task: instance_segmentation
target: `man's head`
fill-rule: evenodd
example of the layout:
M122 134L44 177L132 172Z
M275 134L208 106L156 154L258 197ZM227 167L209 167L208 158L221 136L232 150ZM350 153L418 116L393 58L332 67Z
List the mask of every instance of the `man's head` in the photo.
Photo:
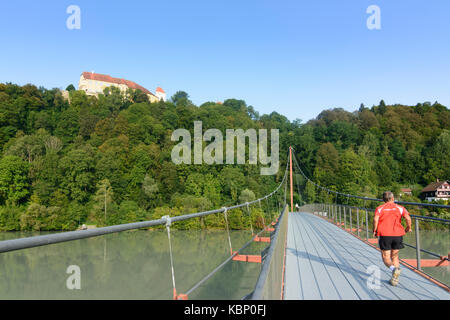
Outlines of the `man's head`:
M393 202L394 200L394 196L392 192L391 191L387 191L383 193L383 201L387 203L388 202Z

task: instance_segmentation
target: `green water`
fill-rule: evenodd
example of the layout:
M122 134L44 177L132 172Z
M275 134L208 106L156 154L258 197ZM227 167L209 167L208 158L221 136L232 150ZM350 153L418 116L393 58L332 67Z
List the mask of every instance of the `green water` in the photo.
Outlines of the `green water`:
M167 233L163 231L154 231L140 230L120 233L40 247L0 254L0 299L171 299L173 294ZM188 290L229 256L229 247L226 231L171 231L176 284L178 294ZM220 271L190 295L189 299L240 299L253 291L261 268L260 264L231 261ZM81 289L67 289L66 282L71 275L65 272L70 265L79 266L81 273ZM238 249L252 237L250 231L233 231L231 235L233 249ZM37 234L14 232L12 233L0 233L0 240L24 237ZM243 253L258 254L267 244L253 243Z

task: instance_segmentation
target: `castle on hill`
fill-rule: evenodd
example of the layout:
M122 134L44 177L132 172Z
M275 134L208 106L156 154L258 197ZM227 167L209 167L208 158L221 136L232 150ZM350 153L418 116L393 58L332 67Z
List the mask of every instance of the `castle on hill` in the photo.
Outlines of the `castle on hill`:
M150 102L157 102L161 100L166 101L166 94L162 88L157 87L154 94L145 88L134 82L125 79L110 77L112 76L91 72L83 72L80 77L78 88L78 90L83 90L88 95L97 95L102 93L105 88L112 86L118 87L122 93L126 93L127 89L140 90L145 93L148 97Z

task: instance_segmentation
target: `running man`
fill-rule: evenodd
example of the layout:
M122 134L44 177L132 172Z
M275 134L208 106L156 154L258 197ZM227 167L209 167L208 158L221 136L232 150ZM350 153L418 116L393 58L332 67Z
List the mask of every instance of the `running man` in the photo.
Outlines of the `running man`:
M407 210L394 202L394 196L392 192L388 191L383 193L383 198L384 204L376 208L374 220L373 231L374 237L379 237L379 246L381 250L383 262L392 272L392 276L390 281L390 285L397 286L399 282L399 277L401 272L399 264L399 250L404 248L403 241L403 236L407 232L411 232L411 219ZM402 218L406 219L407 228L405 230L401 223Z

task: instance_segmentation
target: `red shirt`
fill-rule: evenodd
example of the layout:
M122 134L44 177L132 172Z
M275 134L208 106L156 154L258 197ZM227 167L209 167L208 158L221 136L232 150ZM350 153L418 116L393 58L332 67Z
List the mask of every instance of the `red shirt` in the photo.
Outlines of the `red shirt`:
M379 216L379 220L377 230L377 236L401 236L405 235L405 230L401 223L402 216L403 217L409 216L408 211L403 207L393 202L388 202L378 207L375 211L375 216Z

